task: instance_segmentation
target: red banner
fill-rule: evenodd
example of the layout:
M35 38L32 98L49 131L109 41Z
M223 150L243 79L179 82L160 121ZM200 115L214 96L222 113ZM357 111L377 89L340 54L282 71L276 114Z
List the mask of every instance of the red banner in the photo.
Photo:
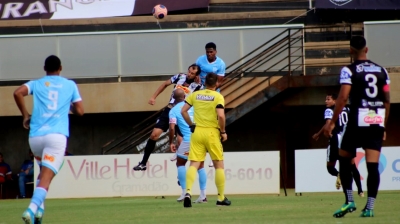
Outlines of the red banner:
M173 11L203 8L207 8L210 0L1 0L0 5L0 20L31 19L71 19L90 18L113 17L141 15L151 14L153 7L158 4L162 4L166 6L169 12Z

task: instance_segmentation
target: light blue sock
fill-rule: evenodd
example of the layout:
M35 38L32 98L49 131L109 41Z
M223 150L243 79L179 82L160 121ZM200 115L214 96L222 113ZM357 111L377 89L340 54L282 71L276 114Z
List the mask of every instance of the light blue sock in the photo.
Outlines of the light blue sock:
M201 192L200 193L201 198L205 198L206 197L206 193L205 193L207 181L207 176L206 172L204 168L202 168L198 170L199 182Z
M183 190L186 189L186 167L184 166L179 166L178 168L177 166L178 172L178 179L180 183L181 187Z
M47 194L47 190L43 189L45 188L37 187L35 190L32 198L29 207L35 215L39 206L42 205L45 199Z
M207 179L207 175L205 170L206 169L202 168L198 170L199 180L200 190L205 190L206 188Z
M41 209L44 210L44 201L40 206ZM39 185L40 181L41 180L37 179L36 186L37 187Z

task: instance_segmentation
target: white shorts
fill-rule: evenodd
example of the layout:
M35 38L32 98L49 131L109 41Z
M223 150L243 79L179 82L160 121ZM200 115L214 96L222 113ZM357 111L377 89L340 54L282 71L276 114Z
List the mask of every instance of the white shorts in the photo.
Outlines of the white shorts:
M59 134L48 134L48 135L29 138L29 142L32 152L40 165L48 168L52 170L56 175L63 163L66 147L67 139L65 135Z
M190 146L190 142L181 142L181 144L180 144L178 149L176 153L177 155L177 157L187 160L188 158Z

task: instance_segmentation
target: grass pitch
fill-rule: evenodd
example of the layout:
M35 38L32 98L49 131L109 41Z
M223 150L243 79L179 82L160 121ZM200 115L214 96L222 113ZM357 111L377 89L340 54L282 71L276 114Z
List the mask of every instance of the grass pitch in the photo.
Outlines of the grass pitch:
M332 217L333 212L339 208L344 203L344 197L342 193L323 193L303 194L303 196L295 196L293 190L289 190L287 198L283 195L227 195L232 202L232 207L219 207L215 205L216 196L210 194L208 204L193 204L193 208L183 208L183 204L176 202L176 197L167 196L164 200L160 197L114 198L82 199L50 199L46 201L46 209L43 223L65 223L72 224L111 223L115 224L134 223L261 223L302 223L306 224L327 223L341 224L350 223L361 223L365 224L372 223L400 223L400 192L396 191L379 192L375 207L375 218L359 218L360 212L366 203L366 198L360 198L355 194L355 199L357 206L357 211L348 214L343 218L337 219ZM22 199L18 200L0 200L0 224L9 224L22 223L20 216L29 203L29 199ZM198 199L195 195L192 199Z

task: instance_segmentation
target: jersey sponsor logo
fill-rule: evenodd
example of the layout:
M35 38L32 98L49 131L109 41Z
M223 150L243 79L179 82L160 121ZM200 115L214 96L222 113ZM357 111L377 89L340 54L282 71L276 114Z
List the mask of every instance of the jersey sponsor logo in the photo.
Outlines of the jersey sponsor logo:
M177 119L175 118L170 118L169 120L169 124L170 123L176 124L177 123Z
M55 159L54 156L47 154L45 154L43 160L44 158L44 161L54 162Z
M182 89L184 91L185 95L187 95L191 93L191 90L188 88L184 86L180 85L176 85L175 89Z
M331 0L329 1L338 6L342 6L352 1L353 0Z
M372 107L381 107L385 104L381 101L368 101L364 99L362 99L362 106L365 107L369 106Z
M341 72L340 79L342 80L346 80L351 78L351 76L347 71L343 70Z
M208 101L214 101L215 96L211 96L198 94L196 97L197 100Z
M359 73L364 71L365 72L381 72L382 70L383 69L379 66L377 66L373 64L368 65L364 64L361 64L356 66L356 72L358 72Z
M376 112L372 110L370 110L367 115L367 116L364 117L364 122L368 124L381 124L383 123L383 119L380 115L376 114Z
M363 70L366 72L381 72L381 67L371 64L372 65L367 66L363 66Z
M47 87L51 86L50 85L50 82L47 82L46 80L45 85Z
M325 117L332 117L333 115L333 111L329 109L328 109L326 110L325 111Z

